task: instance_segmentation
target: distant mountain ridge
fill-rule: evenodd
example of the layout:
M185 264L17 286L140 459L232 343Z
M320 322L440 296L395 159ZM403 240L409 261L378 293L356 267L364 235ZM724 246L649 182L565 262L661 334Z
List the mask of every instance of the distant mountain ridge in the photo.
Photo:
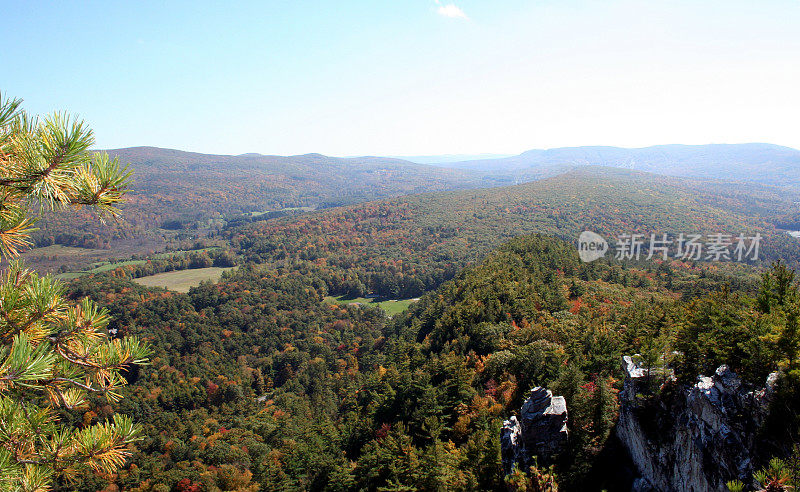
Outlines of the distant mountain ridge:
M378 157L337 158L315 153L290 156L265 155L252 153L237 155L205 154L153 147L133 147L107 150L109 154L130 165L134 172L136 191L147 192L156 190L163 191L183 188L198 190L206 188L213 192L220 192L228 188L257 187L279 192L272 197L257 197L254 202L245 204L242 211L262 209L277 206L319 206L322 202L342 200L348 202L420 192L467 188L480 185L479 174L474 172L414 163L398 159Z
M450 163L477 160L500 159L514 156L510 154L482 153L480 154L452 154L430 155L398 156L391 156L389 157L396 158L420 164L442 165L442 163Z
M201 165L205 169L227 170L236 169L257 169L266 171L279 172L326 168L331 169L335 168L352 171L376 169L386 169L405 170L445 177L467 176L471 173L453 172L452 168L417 163L397 158L368 156L343 158L327 156L317 153L288 156L270 155L255 153L247 153L238 155L206 154L158 147L140 146L135 147L105 150L111 155L131 164L139 171L150 171L155 168L172 172L199 169L193 166Z
M595 165L623 168L671 176L696 177L755 182L783 186L800 186L800 150L771 144L759 143L742 144L676 145L662 145L640 148L626 148L602 146L570 147L527 151L517 156L495 159L468 160L457 162L440 162L441 166L486 173L498 177L503 176L524 179L533 172L539 175L549 169L557 170L576 166Z

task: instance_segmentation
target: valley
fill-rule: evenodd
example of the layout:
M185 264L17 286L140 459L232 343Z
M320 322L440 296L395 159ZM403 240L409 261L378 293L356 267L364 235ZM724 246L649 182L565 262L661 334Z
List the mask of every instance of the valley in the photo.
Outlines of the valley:
M628 453L624 443L650 439L628 406L663 400L682 388L663 382L644 385L633 400L618 398L625 376L618 361L631 354L677 376L680 385L725 363L750 385L760 385L769 371L781 371L792 361L791 302L777 285L787 280L785 267L800 267L800 243L782 228L796 220L799 191L767 185L659 175L615 167L581 166L518 185L479 187L477 181L433 181L412 190L403 176L397 188L374 189L337 206L304 198L289 202L270 192L245 207L240 194L206 200L201 186L182 187L180 179L165 178L161 193L148 188L121 210L143 203L158 227L123 230L122 221L94 227L120 232L120 238L93 249L55 244L24 252L25 261L59 273L70 299L90 298L110 314L109 332L116 337L137 336L152 346L152 365L135 367L121 401L108 406L91 399L87 420L100 423L107 412L142 416L143 438L113 481L121 489L144 491L173 487L260 489L323 489L346 483L348 489L374 490L394 482L421 489L497 489L532 479L511 470L529 459L500 441L533 386L550 388L569 410L569 442L538 453L555 468L531 468L529 473L557 473L559 484L568 490L581 490L586 482L610 489L628 489L648 457ZM575 240L586 229L611 239L630 234L760 234L763 239L757 260L719 262L680 258L621 261L612 255L588 264L578 261ZM748 444L747 455L758 466L789 442L775 434L776 417L762 421L772 447ZM175 154L187 171L214 168L199 156ZM772 408L791 399L797 381L787 374ZM103 488L106 479L85 477L73 484L78 491ZM693 478L698 483L737 477L710 470ZM301 198L305 186L296 181L285 192ZM191 220L173 219L182 208L199 213ZM780 416L796 436L800 422ZM209 175L207 186L224 186L220 177ZM619 416L624 415L624 430L615 431ZM650 480L668 480L645 469Z
M759 160L779 162L787 176L800 174L800 159L785 148L753 145L734 146L667 146L657 149L578 148L531 152L494 161L478 160L435 165L419 164L392 158L368 157L340 159L314 154L287 157L247 154L238 156L210 155L147 147L111 150L110 154L131 165L134 170L134 186L119 218L103 224L89 211L47 213L38 223L39 230L34 237L37 248L26 255L33 266L49 272L65 264L73 271L83 269L95 261L152 254L198 241L205 241L238 224L273 219L333 207L402 195L517 185L572 172L590 172L598 166L631 167L621 164L639 154L642 162L652 162L653 157L681 165L670 167L642 164L635 169L686 178L700 177L693 187L705 182L733 202L741 198L733 196L752 193L781 204L779 209L788 214L796 208L798 189L792 179L759 180ZM714 183L712 179L727 176L723 171L698 170L703 159L713 159L739 181ZM47 245L58 245L83 250L46 250ZM779 214L773 213L774 221L781 221Z
M3 85L0 89L0 492L796 492L800 487L800 138L797 131L800 1L756 2L486 2L459 0L404 2L0 2Z
M532 385L544 385L563 395L570 414L570 444L555 462L560 485L576 491L588 482L612 489L628 488L636 466L617 445L613 427L624 403L616 399L624 378L618 362L624 354L663 358L668 353L694 354L669 359L681 382L727 363L754 385L784 363L780 346L769 342L782 332L786 318L760 312L764 278L775 258L797 267L800 244L775 225L794 213L795 195L768 186L677 178L606 167L586 167L521 185L417 194L269 217L257 213L247 221L227 223L206 237L220 246L95 265L68 285L71 298L89 297L110 310L114 333L144 337L155 347L153 367L141 367L117 411L148 415L143 442L116 480L124 488L148 490L149 484L222 484L232 476L243 487L318 489L345 482L358 489L374 489L386 483L402 483L421 488L493 489L523 478L505 475L499 442L503 421L520 407ZM621 262L610 257L589 264L578 262L574 241L582 230L594 230L608 237L631 232L763 233L763 255L757 262L661 261ZM660 398L672 389L647 388L641 398ZM201 267L218 261L235 261L238 267ZM753 459L766 459L770 453L754 446ZM762 335L753 335L753 320L758 320ZM698 326L710 328L698 339Z

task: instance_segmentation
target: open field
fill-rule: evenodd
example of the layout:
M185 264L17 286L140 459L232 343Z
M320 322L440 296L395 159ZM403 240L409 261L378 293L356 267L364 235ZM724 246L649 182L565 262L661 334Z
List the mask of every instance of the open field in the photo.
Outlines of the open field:
M336 297L332 296L328 296L323 299L327 302L342 304L370 305L379 307L385 311L387 315L391 317L404 311L413 303L419 299L381 300L374 298L365 298L361 297L348 299L343 296Z
M59 279L67 280L77 278L85 274L92 274L108 272L122 266L143 264L147 262L147 259L138 259L134 260L112 261L106 260L96 261L82 268L55 275ZM39 256L44 257L50 256L50 258L56 257L81 256L85 258L90 258L91 251L100 251L102 256L107 256L108 252L104 250L89 250L82 248L66 247L58 245L54 245L43 248L39 248L25 254L32 255L35 251ZM220 249L216 246L194 250L187 250L169 251L152 255L148 259L162 259L177 255L203 251L208 251Z
M53 245L45 247L31 249L22 253L21 256L25 263L34 267L40 270L51 270L62 264L77 264L86 265L103 260L111 254L110 250L81 248L58 245Z
M146 260L127 260L113 263L106 261L102 262L92 265L92 268L84 272L75 272L78 273L100 273L107 272L122 266L142 264L146 263Z
M170 242L163 238L138 237L134 239L115 241L113 249L97 249L83 248L59 245L53 245L31 249L21 254L22 258L28 266L40 272L49 273L57 271L60 267L64 266L71 272L82 272L96 268L103 264L107 264L109 259L116 258L129 258L134 255L145 256L156 254L157 251L162 251Z
M193 269L176 271L161 273L155 275L134 279L135 282L141 285L151 287L162 287L172 291L183 292L188 292L190 288L199 285L202 281L209 280L217 282L224 271L230 270L237 267L229 267L225 268L217 267L209 267L207 268Z
M91 265L91 268L82 272L75 272L79 274L88 273L101 273L112 270L122 266L131 265L144 264L147 260L129 260L112 262L104 261ZM152 255L150 258L155 259L165 259L177 255L195 252L208 251L218 249L220 247L211 247L194 250L187 250L171 251Z

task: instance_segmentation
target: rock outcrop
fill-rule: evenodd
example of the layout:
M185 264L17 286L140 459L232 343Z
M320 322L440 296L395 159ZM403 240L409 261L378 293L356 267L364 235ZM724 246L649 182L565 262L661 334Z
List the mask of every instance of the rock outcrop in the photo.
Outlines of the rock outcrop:
M726 491L726 481L737 479L747 482L752 475L756 432L765 417L768 397L775 380L774 374L767 381L767 389L747 391L736 374L725 365L719 367L712 377L699 377L696 384L689 386L680 385L672 381L661 389L659 395L644 397L649 385L647 372L630 357L626 356L621 363L625 372L624 390L620 394L620 414L617 429L617 436L628 451L641 477L634 484L634 490L685 491Z
M501 447L503 466L507 474L513 471L514 466L520 466L524 471L532 464L532 456L536 456L539 465L548 465L564 449L568 438L566 401L563 396L553 396L551 391L541 387L536 387L531 390L530 396L523 404L519 417L513 416L505 422L501 431Z

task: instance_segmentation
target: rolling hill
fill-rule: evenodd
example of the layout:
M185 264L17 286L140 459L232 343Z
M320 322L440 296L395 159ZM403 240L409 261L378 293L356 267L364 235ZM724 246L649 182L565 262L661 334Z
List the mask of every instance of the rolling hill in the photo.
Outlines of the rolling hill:
M526 200L553 198L555 192L563 195L548 204L548 214L565 213L571 206L597 194L596 212L607 213L601 192L591 181L601 174L601 181L628 179L627 189L635 195L651 189L653 198L643 194L640 206L654 217L662 216L667 209L660 206L664 190L674 188L669 199L685 198L684 203L694 203L701 197L717 210L722 202L727 208L724 213L740 216L770 217L767 222L791 229L797 222L797 196L772 186L708 180L705 175L724 174L723 162L748 162L739 165L753 181L772 181L756 173L757 162L769 162L772 175L783 186L797 181L793 158L799 151L773 146L746 145L742 146L668 146L646 149L583 148L533 151L511 158L457 163L455 169L414 163L398 159L376 157L336 158L315 154L283 157L256 154L232 155L211 155L148 147L111 150L110 154L131 165L134 172L133 189L122 208L122 219L103 224L88 211L48 213L38 224L37 246L76 246L84 249L45 251L49 262L79 266L113 257L122 257L162 250L166 246L201 239L232 224L358 203L435 192L446 194L407 198L409 202L431 201L419 206L451 210L461 207L468 215L483 216L496 208L529 210ZM645 168L657 174L698 174L693 179L681 180L623 169L618 166ZM512 218L500 214L492 227L517 231ZM585 211L573 210L559 220L576 221ZM501 186L549 178L554 179L510 188ZM615 166L601 170L593 165L599 161ZM439 219L438 226L449 228L446 214ZM487 210L474 209L476 201L486 203ZM92 251L85 259L82 251Z
M479 184L476 173L414 163L398 159L375 157L337 158L316 154L285 156L246 154L236 156L203 154L148 147L108 150L108 153L131 165L135 172L134 195L176 194L174 204L181 206L188 205L188 212L196 212L198 206L212 208L221 213L243 213L293 207L315 207L361 201L405 194L473 187ZM200 204L193 195L201 195L204 200ZM219 199L225 200L226 207L220 207Z
M669 177L616 168L583 167L554 177L514 186L413 195L314 212L297 217L257 222L227 229L225 237L249 260L271 264L270 268L290 267L294 258L317 261L330 282L331 290L337 294L369 292L389 297L415 297L433 288L505 241L523 234L542 233L574 241L582 230L593 230L611 240L620 234L708 234L722 232L733 234L761 232L765 237L761 258L768 261L782 258L794 264L800 259L800 242L775 227L795 208L794 202L800 197L769 186Z
M470 188L482 185L482 181L477 173L412 163L407 161L379 157L337 158L314 154L291 156L266 156L257 154L231 155L212 155L149 147L136 147L106 151L130 166L134 173L133 189L122 206L122 219L104 226L90 213L79 213L77 219L73 211L48 214L38 225L41 229L37 236L37 245L57 244L85 247L108 247L123 240L163 234L163 229L193 231L192 236L220 225L225 218L269 212L289 212L302 208L322 208L414 193Z

